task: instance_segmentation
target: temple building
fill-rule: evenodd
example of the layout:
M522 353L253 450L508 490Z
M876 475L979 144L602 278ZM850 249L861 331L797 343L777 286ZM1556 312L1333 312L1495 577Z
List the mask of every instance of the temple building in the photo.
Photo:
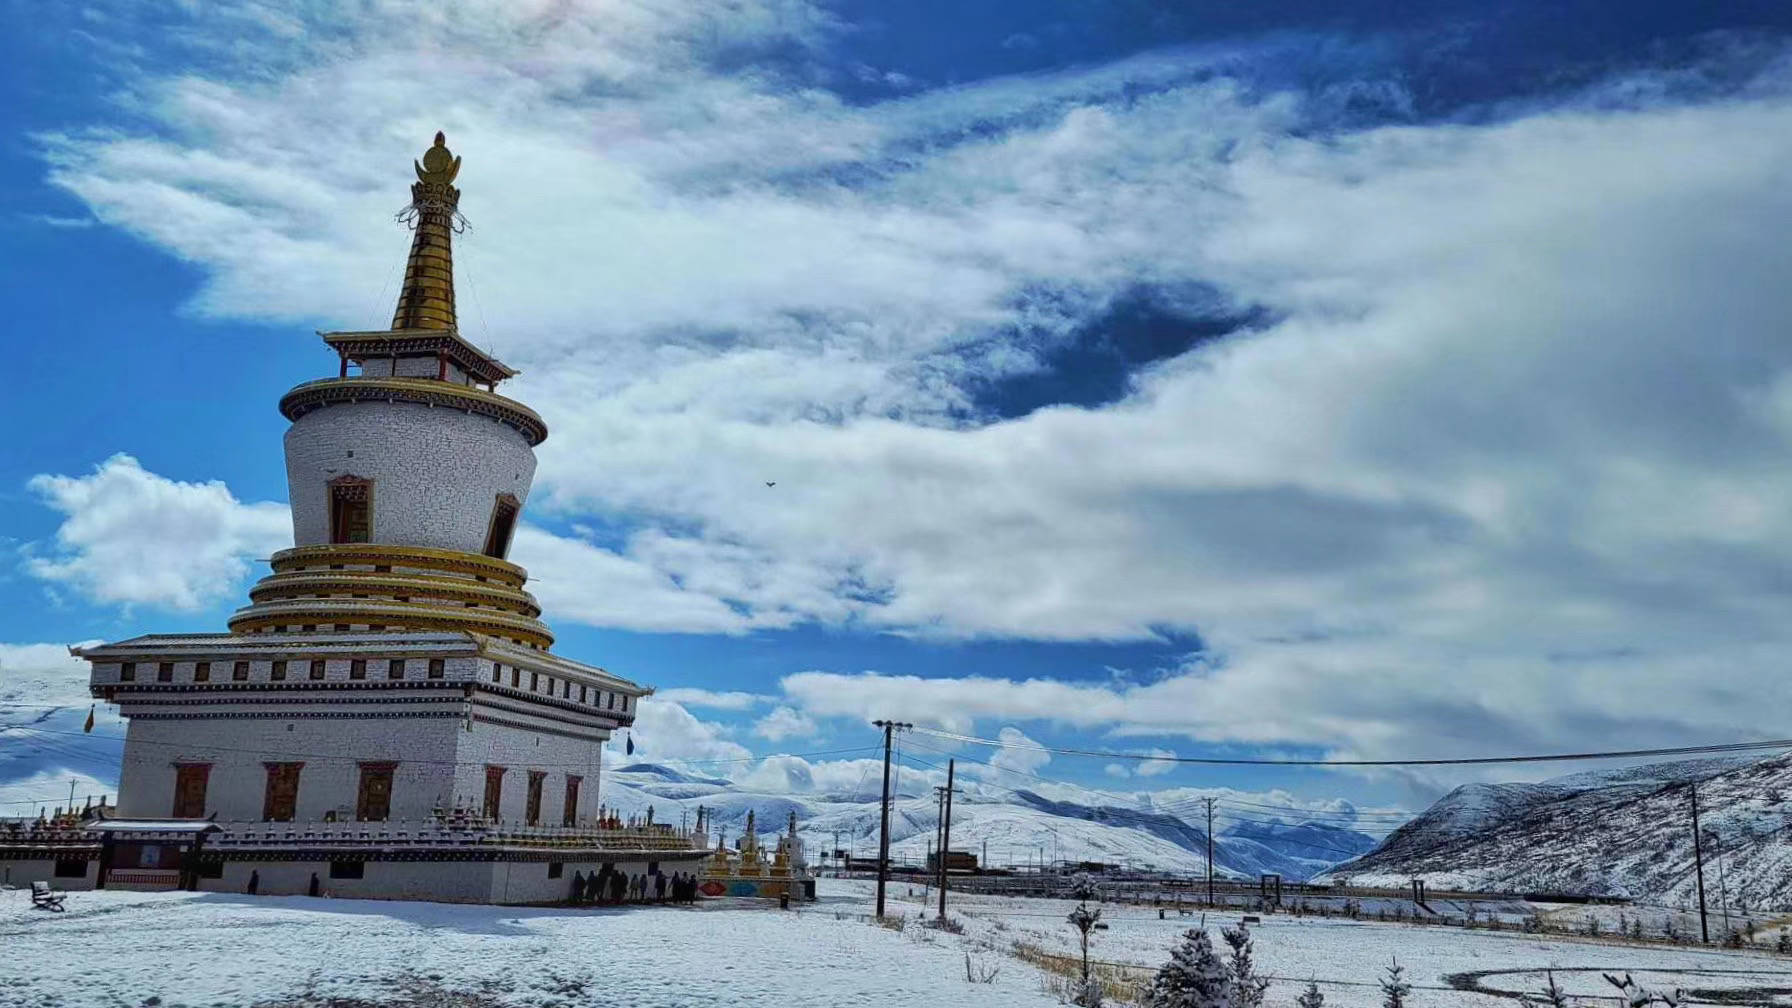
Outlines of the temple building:
M548 428L534 411L496 390L517 373L458 333L451 246L459 224L458 159L438 133L416 168L406 220L415 233L390 329L320 334L335 356L334 375L296 385L280 399L295 546L279 552L222 634L148 635L73 651L91 663L91 690L128 720L115 818L83 825L94 856L83 881L61 865L57 885L184 885L203 889L515 903L563 900L575 876L694 873L710 855L703 836L649 823L623 826L600 816L601 746L632 722L647 687L557 654L524 570L507 558Z

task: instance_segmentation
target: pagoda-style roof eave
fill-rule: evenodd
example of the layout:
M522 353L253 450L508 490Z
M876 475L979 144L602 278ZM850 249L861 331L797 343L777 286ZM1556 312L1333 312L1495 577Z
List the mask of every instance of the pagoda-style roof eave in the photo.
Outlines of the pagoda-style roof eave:
M354 358L412 354L419 355L443 351L465 371L485 381L496 382L517 376L522 372L511 368L465 339L455 329L410 329L371 331L318 331L317 335L333 348Z

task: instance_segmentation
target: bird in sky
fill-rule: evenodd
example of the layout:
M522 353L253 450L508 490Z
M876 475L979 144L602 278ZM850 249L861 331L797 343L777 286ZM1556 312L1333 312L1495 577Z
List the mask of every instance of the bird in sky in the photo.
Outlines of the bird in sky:
M766 481L765 484L768 488L776 485L776 481Z

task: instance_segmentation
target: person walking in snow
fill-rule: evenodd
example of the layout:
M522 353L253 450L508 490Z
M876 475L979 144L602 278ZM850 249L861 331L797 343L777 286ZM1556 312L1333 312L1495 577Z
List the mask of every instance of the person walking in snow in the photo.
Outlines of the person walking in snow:
M259 874L258 870L252 870L246 889L246 893L250 895L254 895L258 893L259 885Z
M656 902L664 903L666 899L667 877L662 873L656 873L654 877L654 882L655 898Z

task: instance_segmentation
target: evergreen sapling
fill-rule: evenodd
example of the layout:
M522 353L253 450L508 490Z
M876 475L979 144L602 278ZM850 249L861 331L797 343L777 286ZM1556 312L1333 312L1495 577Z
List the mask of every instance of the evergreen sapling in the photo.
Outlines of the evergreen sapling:
M1405 997L1411 993L1412 986L1401 978L1405 968L1399 965L1396 958L1386 970L1386 975L1379 983L1384 996L1381 1008L1405 1008Z

